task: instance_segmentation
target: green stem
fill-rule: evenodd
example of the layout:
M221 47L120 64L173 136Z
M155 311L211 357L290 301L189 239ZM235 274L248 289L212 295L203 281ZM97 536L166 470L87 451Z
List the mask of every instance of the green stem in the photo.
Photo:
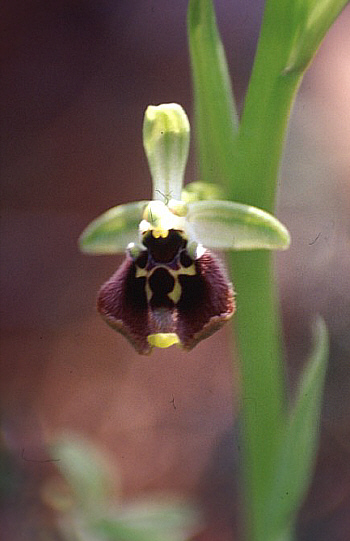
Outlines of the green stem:
M278 176L288 120L293 101L304 72L327 28L344 5L346 0L336 0L321 3L323 11L319 27L307 0L266 0L260 38L238 133L232 118L232 100L226 65L211 0L190 0L188 19L189 41L194 83L198 149L201 178L208 181L218 180L225 188L229 199L262 208L269 212L274 213ZM245 492L245 525L247 541L283 541L270 537L271 528L267 517L276 461L282 436L287 424L286 399L278 302L273 271L273 259L270 253L258 251L254 252L236 252L229 254L229 268L237 293L237 311L233 323L237 337L240 367L240 374L243 459L243 472ZM292 540L293 524L283 540Z
M233 152L233 160L236 165L232 169L232 175L230 196L234 200L255 205L271 212L274 211L276 188L279 168L290 110L303 73L285 74L284 70L288 51L290 27L288 23L289 13L289 1L279 2L268 0L266 5L259 43L246 97L238 136L235 142Z
M238 340L241 381L241 403L244 489L245 505L245 533L247 541L268 541L265 525L266 502L269 497L276 455L286 420L286 399L278 301L273 272L273 257L271 253L261 252L234 253L229 255L229 267L238 295L234 325ZM247 94L239 133L234 146L234 167L230 196L237 201L252 204L270 212L274 211L278 174L288 119L295 94L301 79L301 73L283 75L286 48L280 44L289 40L287 19L288 15L287 3L282 1L278 8L276 2L267 1L257 54ZM271 53L278 45L276 55Z
M242 203L251 204L273 213L274 211L279 168L290 111L301 77L280 75L268 84L264 83L264 88L257 89L256 85L251 85L248 92L245 111L242 120L241 126L234 150L236 161L234 172L235 180L231 185L231 198Z
M234 321L235 332L239 338L238 349L240 364L241 388L241 412L242 424L243 468L245 495L245 523L247 540L263 540L264 506L270 489L275 457L285 421L285 399L283 366L281 362L281 342L276 293L273 287L273 277L272 258L270 252L257 251L229 254L229 268L237 292L237 311Z

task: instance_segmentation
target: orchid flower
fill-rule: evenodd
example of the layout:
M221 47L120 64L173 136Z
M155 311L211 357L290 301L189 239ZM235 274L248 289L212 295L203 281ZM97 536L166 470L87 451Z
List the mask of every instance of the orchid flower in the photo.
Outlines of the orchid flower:
M189 147L190 127L186 113L179 104L164 104L157 106L149 106L144 114L143 141L153 181L153 196L151 201L139 201L113 207L96 219L85 229L80 238L80 247L83 252L91 254L108 254L126 252L126 259L111 278L102 287L98 296L98 311L108 324L126 337L140 354L149 354L154 346L164 348L176 344L189 351L200 341L217 331L235 312L234 291L223 265L209 249L228 250L286 249L290 242L289 232L276 218L264 211L251 206L220 199L219 189L214 183L194 182L183 188L183 182Z

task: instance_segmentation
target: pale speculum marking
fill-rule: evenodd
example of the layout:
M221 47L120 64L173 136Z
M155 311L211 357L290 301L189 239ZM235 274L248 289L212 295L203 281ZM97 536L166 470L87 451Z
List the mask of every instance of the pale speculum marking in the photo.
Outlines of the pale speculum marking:
M163 269L172 277L174 281L174 285L172 290L167 293L167 297L176 305L181 297L182 289L181 285L179 281L179 276L187 275L188 276L192 276L196 275L196 270L194 262L189 266L185 267L180 265L180 268L176 270L172 269L165 265L158 265L153 268L149 271L141 268L136 265L136 278L145 277L146 281L145 290L148 303L152 300L154 293L150 286L150 279L158 269Z

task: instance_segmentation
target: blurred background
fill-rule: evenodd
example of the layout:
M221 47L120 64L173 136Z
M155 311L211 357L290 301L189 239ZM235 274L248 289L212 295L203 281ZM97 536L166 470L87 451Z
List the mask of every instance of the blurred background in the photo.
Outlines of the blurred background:
M71 503L61 505L65 489L52 482L64 469L48 446L63 437L68 444L78 441L82 459L85 450L97 448L110 462L110 476L118 505L140 499L152 503L158 494L195 501L202 511L199 528L189 535L201 541L226 541L238 538L237 513L238 508L236 418L237 375L232 372L228 358L229 329L225 328L187 354L175 348L153 352L150 357L139 357L123 337L106 327L95 311L96 291L122 261L122 257L89 257L79 254L76 241L83 228L95 217L115 204L151 197L151 183L142 145L143 110L150 104L179 101L193 119L192 91L186 37L186 1L116 0L4 0L1 11L1 204L1 367L2 467L0 533L8 541L88 539L81 534L66 538L58 522L63 510L75 507ZM331 354L324 408L321 443L315 479L301 514L298 537L302 541L348 541L350 535L350 10L348 6L327 36L303 82L293 111L280 182L278 217L290 228L293 240L291 249L277 258L288 362L288 380L291 390L310 346L309 323L316 312L323 314L331 331ZM262 0L216 0L215 7L229 62L237 103L241 107L254 56L263 7ZM186 179L197 180L193 144Z

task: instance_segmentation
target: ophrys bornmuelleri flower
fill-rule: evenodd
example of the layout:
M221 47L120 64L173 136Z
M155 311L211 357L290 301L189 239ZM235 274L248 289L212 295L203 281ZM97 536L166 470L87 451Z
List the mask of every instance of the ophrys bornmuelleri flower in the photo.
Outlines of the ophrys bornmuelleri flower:
M154 346L167 348L175 343L188 350L220 328L235 312L234 292L223 265L209 249L231 250L284 249L289 245L289 232L276 218L257 208L229 201L215 199L216 185L194 182L183 189L183 178L188 154L190 126L184 110L177 103L147 107L144 120L143 141L153 180L153 197L151 201L140 201L114 207L92 222L85 230L80 239L80 247L85 253L100 254L126 252L126 259L115 273L102 287L98 296L98 311L109 325L126 336L139 353L148 354Z

